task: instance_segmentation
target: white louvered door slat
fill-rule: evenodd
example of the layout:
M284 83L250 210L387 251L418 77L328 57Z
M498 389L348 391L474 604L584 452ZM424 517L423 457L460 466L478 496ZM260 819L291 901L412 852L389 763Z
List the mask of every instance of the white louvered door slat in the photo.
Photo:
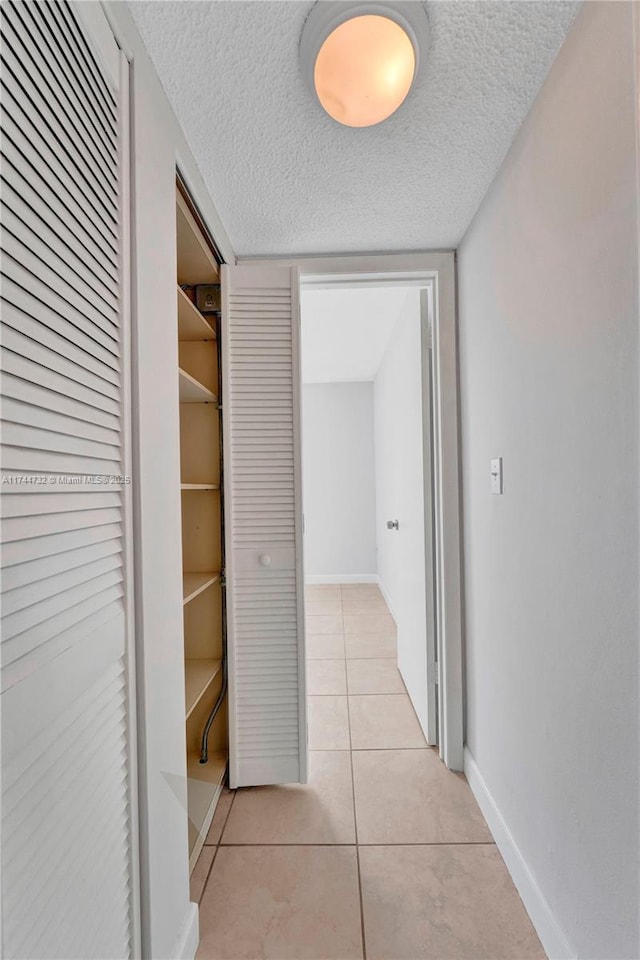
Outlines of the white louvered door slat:
M225 421L225 501L227 505L226 541L229 672L230 786L302 782L307 780L307 743L299 419L298 415L299 283L297 271L264 265L259 267L223 266L223 410Z
M131 487L120 479L129 473L128 166L128 69L98 5L10 1L2 4L2 251L1 510L0 541L2 576L2 933L4 957L38 960L106 958L120 960L139 954L132 631Z

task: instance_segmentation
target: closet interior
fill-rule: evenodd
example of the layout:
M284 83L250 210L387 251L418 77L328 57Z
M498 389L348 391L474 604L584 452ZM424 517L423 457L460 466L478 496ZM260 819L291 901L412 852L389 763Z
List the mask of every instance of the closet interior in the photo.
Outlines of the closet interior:
M185 676L185 708L190 870L194 867L204 843L222 789L228 761L228 725L226 693L224 563L221 405L219 264L198 221L196 212L178 183L176 198L177 240L177 293L180 423L183 601Z

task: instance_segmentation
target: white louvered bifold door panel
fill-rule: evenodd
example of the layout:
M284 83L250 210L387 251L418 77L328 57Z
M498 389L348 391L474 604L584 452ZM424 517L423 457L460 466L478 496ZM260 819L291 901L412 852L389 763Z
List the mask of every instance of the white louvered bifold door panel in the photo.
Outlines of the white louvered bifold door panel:
M265 267L223 267L223 396L225 467L226 541L229 678L230 779L234 786L307 781L307 759L299 417L299 284L297 270Z
M130 486L121 480L129 472L128 163L128 69L98 4L3 2L2 7L2 236L1 525L2 605L2 927L5 958L125 958L137 953L137 884L131 650Z

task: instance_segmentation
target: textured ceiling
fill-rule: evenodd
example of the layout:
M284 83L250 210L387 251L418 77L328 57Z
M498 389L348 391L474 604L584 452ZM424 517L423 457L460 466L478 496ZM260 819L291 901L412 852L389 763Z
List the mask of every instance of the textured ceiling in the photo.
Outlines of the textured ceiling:
M397 321L409 296L415 297L416 317L419 312L419 292L417 288L394 287L384 288L369 288L322 290L302 290L301 299L302 340L301 345L301 370L303 383L316 383L372 380L378 371Z
M432 0L426 4L431 27L431 46L420 76L404 106L384 124L361 130L343 127L328 118L312 100L298 70L298 42L311 2L237 0L146 2L135 0L129 6L186 135L237 255L244 256L423 250L457 246L529 108L561 44L579 4L562 0L523 2Z

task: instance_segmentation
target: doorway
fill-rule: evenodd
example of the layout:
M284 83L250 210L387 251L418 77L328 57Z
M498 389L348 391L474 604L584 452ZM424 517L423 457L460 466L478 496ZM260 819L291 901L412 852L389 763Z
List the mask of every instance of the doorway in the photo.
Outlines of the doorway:
M223 387L229 400L224 406L223 417L231 451L225 470L225 496L232 507L227 532L227 580L229 597L230 766L232 786L307 781L307 717L303 548L300 341L300 297L312 289L402 286L420 288L432 322L432 364L433 532L435 649L437 666L437 739L440 756L451 770L463 769L462 672L456 327L455 322L455 261L452 253L385 256L303 258L299 260L246 261L222 269L223 313L227 335L223 353ZM244 693L249 678L265 688L257 724L255 709ZM273 723L265 726L261 719L268 714ZM260 661L253 648L260 643ZM286 744L280 734L286 728Z
M434 576L432 370L430 297L428 286L379 278L366 283L324 282L302 286L301 304L302 445L305 577L307 585L308 691L340 691L345 676L348 688L383 695L378 711L404 709L397 697L407 693L426 742L437 745L437 673ZM314 708L328 709L331 704L313 699L309 718L314 735ZM344 644L346 664L330 656L333 648ZM409 732L414 717L407 718Z

